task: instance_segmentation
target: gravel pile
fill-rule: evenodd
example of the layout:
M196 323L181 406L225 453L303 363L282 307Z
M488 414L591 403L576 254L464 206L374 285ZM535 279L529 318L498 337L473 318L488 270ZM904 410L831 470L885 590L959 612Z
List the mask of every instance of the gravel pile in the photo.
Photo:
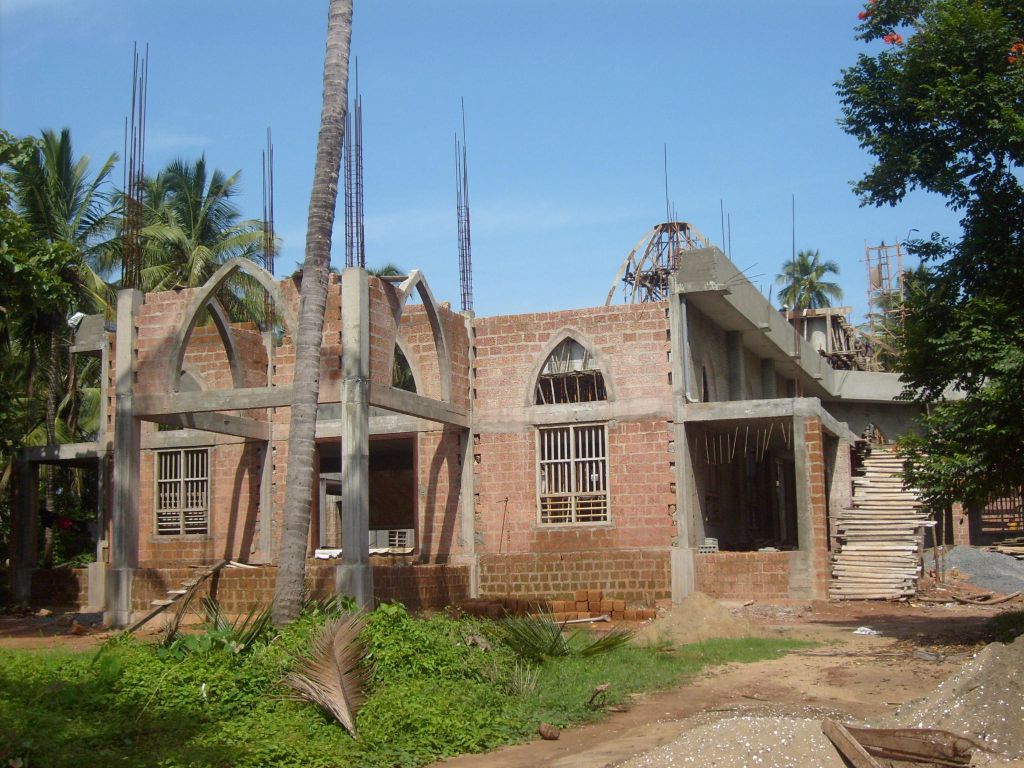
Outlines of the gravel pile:
M1011 644L993 643L987 646L950 678L941 684L928 697L900 708L894 717L900 726L915 728L938 728L970 736L999 753L1011 757L1024 757L1024 635Z
M821 732L821 719L741 716L727 718L689 730L672 742L621 764L619 768L671 768L675 766L695 766L729 768L744 766L750 768L845 768L845 764L832 744Z
M955 546L946 553L945 562L947 573L953 568L957 569L965 580L983 589L1006 594L1024 590L1024 562L1008 555L968 546ZM926 569L934 568L933 551L929 549L925 553L924 564Z

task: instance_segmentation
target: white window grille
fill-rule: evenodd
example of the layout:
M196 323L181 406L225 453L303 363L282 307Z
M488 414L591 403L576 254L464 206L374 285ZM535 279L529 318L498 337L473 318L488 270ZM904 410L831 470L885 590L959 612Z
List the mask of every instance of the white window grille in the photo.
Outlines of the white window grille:
M601 523L609 521L609 504L606 427L600 423L538 428L538 448L539 464L538 471L540 523L547 524Z
M156 528L159 535L208 534L209 502L209 448L163 451L157 452Z

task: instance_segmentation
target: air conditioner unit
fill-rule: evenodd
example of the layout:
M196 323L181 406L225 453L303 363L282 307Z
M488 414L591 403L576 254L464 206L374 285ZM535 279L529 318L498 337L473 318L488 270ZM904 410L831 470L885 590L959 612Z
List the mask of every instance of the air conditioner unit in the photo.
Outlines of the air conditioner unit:
M412 550L415 545L415 529L378 529L369 531L370 537L370 550L383 550L405 552Z

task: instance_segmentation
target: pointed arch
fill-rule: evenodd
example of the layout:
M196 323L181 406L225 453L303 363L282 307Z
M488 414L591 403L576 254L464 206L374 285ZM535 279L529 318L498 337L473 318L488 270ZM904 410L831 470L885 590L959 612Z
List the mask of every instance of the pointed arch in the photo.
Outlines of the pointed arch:
M593 387L593 396L587 401L611 401L615 399L610 368L596 345L587 335L573 327L564 327L553 334L537 358L531 371L526 398L526 405L551 404L538 402L538 386L548 364L560 349L565 353L563 360L580 362L569 362L564 373L571 375L589 373L595 378L587 385ZM576 348L583 351L581 356Z
M397 343L401 325L401 320L407 302L415 289L421 300L430 325L437 356L442 401L452 404L452 381L451 360L446 337L440 320L439 307L421 270L413 269L400 284L394 285L398 300L393 309ZM403 351L411 366L411 358Z
M169 360L168 385L171 392L179 392L183 361L190 339L200 315L204 309L209 309L228 356L234 388L244 388L244 375L231 332L231 323L222 305L216 297L216 293L236 271L245 272L258 282L269 294L289 336L293 338L297 327L297 322L276 281L270 273L251 260L243 257L236 257L226 262L218 269L193 297L188 306L176 333Z

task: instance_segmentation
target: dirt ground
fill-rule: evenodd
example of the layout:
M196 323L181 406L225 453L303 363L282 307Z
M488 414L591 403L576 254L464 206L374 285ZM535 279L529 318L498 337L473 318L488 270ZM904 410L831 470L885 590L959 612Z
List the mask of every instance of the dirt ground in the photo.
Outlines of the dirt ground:
M819 641L818 647L793 652L779 659L714 668L672 691L635 696L631 704L600 722L563 731L558 741L537 740L483 755L468 755L438 763L445 768L602 768L606 766L659 765L657 749L678 739L685 732L697 732L731 718L763 718L766 724L778 717L820 719L827 716L850 723L892 715L900 705L928 694L964 664L980 647L986 623L1001 610L1019 610L1023 605L1016 601L998 606L978 607L958 604L842 603L782 601L770 604L715 604L700 602L698 606L722 631L750 628L755 634ZM98 631L99 615L74 615L55 612L49 615L0 615L0 648L62 648L83 650L100 644L110 633ZM640 627L643 636L657 639L658 627ZM662 621L667 628L683 624L671 614ZM880 634L853 634L858 627L868 627Z
M535 741L483 755L467 755L436 764L444 768L602 768L616 766L669 765L658 758L657 748L675 741L684 733L730 718L806 718L819 722L824 716L850 723L892 715L900 704L927 695L965 663L979 649L986 622L1000 610L1021 609L1018 603L989 607L871 603L783 603L746 605L726 604L738 620L749 622L757 634L819 641L821 645L774 660L712 668L683 686L665 692L635 697L631 706L600 722L562 732L558 741ZM879 631L880 635L854 635L859 626ZM805 764L809 766L824 766L820 753ZM706 762L707 754L696 765L731 764Z

